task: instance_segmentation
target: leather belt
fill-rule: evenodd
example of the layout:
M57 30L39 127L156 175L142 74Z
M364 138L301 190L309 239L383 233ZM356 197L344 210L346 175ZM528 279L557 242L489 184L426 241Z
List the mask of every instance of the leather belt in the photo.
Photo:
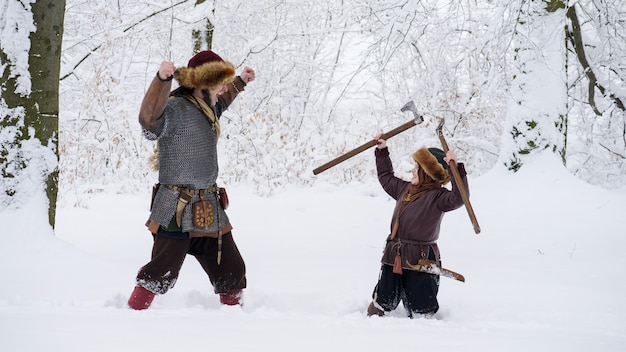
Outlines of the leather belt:
M175 191L179 191L179 195L176 207L175 218L177 226L181 228L182 220L182 214L185 207L190 201L193 195L216 192L220 189L215 185L210 187L206 189L189 189L182 187L174 185L164 185L167 187Z
M196 195L202 193L200 192L208 193L217 192L219 189L216 184L208 188L204 189L190 189L174 185L164 185L164 186L176 191L182 192L183 191L188 194L192 195Z

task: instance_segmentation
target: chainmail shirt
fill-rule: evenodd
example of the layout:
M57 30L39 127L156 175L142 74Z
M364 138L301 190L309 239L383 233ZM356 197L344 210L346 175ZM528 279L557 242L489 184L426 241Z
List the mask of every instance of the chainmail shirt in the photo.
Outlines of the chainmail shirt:
M143 130L145 137L150 140L156 140L159 148L159 184L164 185L177 186L194 190L207 189L215 185L218 174L218 166L215 128L203 112L183 97L171 97L168 102L161 119L161 125L154 131ZM194 194L182 213L181 226L183 232L193 231L207 233L217 233L219 228L229 225L229 219L219 204L215 193L204 195L204 200L211 201L214 213L214 222L207 228L194 228L192 221L192 204L199 200L199 194ZM152 210L149 219L166 227L175 215L179 192L167 187L160 186L152 204ZM222 110L218 107L214 110L218 119Z

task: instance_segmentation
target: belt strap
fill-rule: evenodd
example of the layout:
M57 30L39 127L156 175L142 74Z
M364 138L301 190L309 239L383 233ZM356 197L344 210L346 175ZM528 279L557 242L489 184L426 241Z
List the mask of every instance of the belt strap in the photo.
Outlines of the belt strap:
M394 248L399 256L401 244L410 244L419 246L420 254L420 259L428 259L428 255L431 248L434 253L436 258L435 263L439 266L441 265L440 258L440 254L438 246L436 241L429 241L425 242L408 240L396 238L389 241L395 242L392 248Z
M404 243L416 245L431 245L436 243L436 241L425 241L427 242L419 241L414 241L403 239L396 238L394 239L390 239L390 241L402 243Z
M191 195L196 195L200 194L200 192L208 193L217 192L219 189L216 184L208 188L204 189L191 189L178 186L174 185L163 185L175 191L183 191Z
M197 195L207 193L217 192L220 189L215 185L205 189L190 189L174 185L163 185L166 187L179 192L179 196L176 207L175 218L177 226L181 227L182 219L182 214L185 207L191 199L193 195Z

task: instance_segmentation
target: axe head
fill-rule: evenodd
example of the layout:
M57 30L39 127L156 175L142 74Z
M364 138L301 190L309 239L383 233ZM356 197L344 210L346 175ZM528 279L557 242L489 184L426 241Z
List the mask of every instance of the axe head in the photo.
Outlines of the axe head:
M424 118L418 113L417 108L413 100L412 100L408 102L399 110L403 112L409 111L412 112L414 119L415 124L421 124L424 120Z
M436 131L441 131L443 126L445 122L445 118L441 117L443 118L439 118L439 123L436 129Z

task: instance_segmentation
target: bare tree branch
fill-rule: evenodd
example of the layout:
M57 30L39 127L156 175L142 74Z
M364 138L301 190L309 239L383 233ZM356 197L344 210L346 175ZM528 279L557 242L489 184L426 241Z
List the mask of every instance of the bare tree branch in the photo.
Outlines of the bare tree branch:
M598 108L595 101L595 87L605 96L607 96L606 90L604 86L598 82L596 76L587 59L584 48L584 43L582 38L580 24L576 13L575 6L570 6L565 14L572 24L571 30L567 34L574 48L577 57L584 70L585 74L589 81L588 102L596 115L601 116L602 114ZM615 96L615 94L609 94L608 97L613 101L616 106L622 110L626 110L624 104L619 97Z

